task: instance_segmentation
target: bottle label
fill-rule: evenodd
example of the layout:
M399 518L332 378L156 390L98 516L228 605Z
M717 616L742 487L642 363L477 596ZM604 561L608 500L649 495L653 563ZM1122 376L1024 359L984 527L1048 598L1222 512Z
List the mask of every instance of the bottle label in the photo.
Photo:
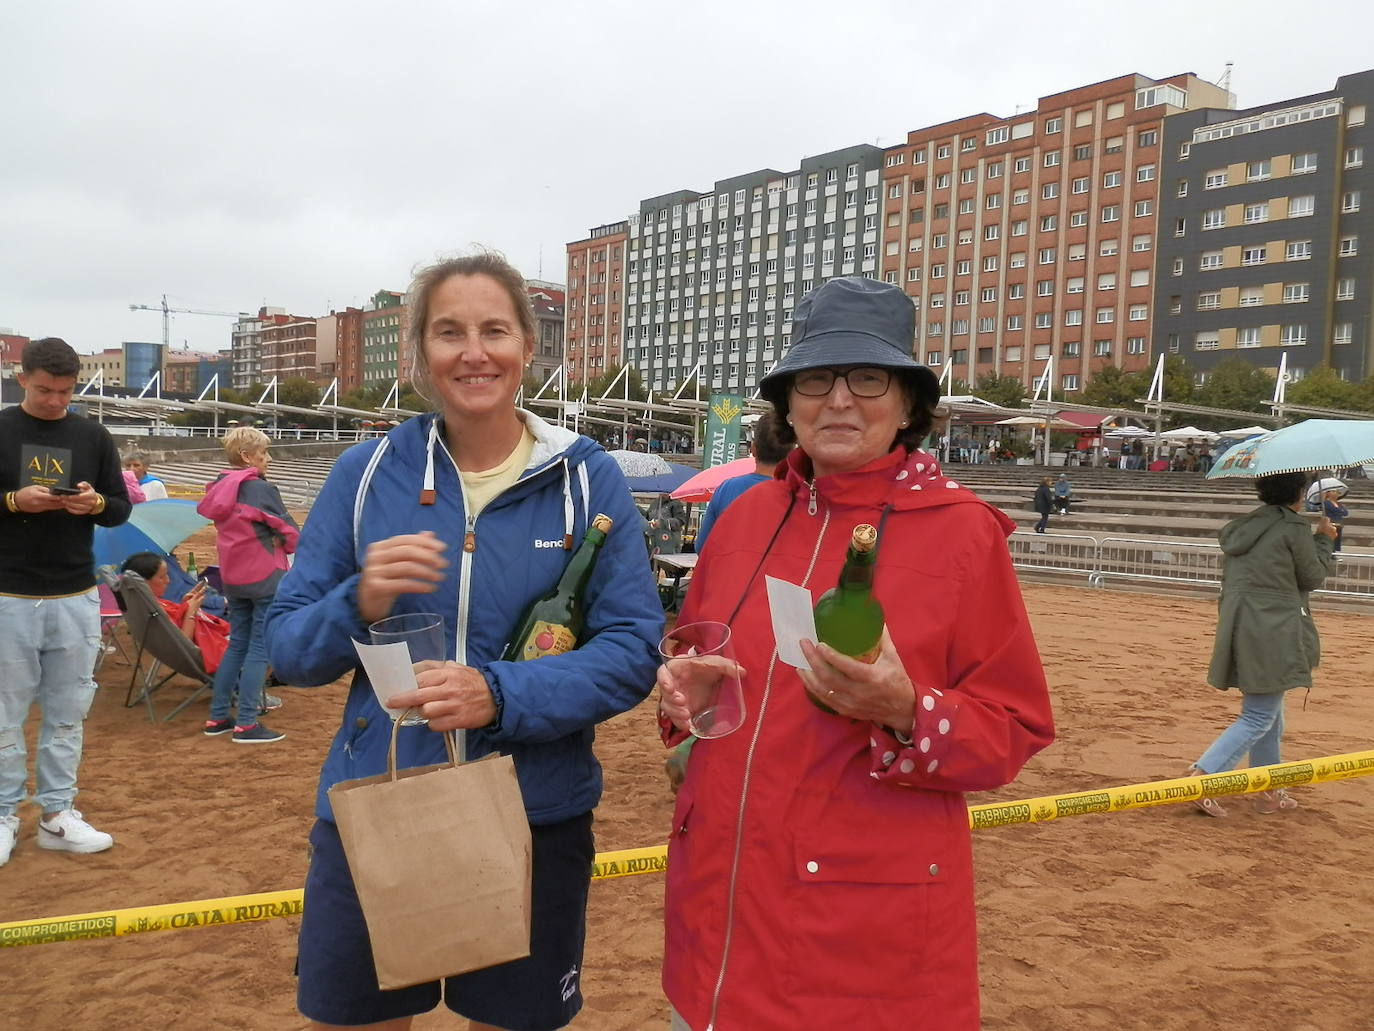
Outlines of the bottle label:
M547 656L566 653L575 647L576 638L568 627L537 620L521 649L520 660L525 661Z

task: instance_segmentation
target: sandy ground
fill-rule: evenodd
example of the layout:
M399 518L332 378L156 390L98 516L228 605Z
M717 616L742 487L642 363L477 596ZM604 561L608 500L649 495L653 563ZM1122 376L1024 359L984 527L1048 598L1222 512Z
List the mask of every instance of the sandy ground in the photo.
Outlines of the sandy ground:
M1374 778L1300 789L1301 810L1262 818L1240 801L1224 822L1178 806L983 831L976 835L985 1028L991 1029L1201 1029L1321 1031L1374 1028L1374 885L1367 860L1374 837ZM16 853L0 874L0 922L300 887L316 772L342 705L341 689L283 689L286 706L269 721L289 735L282 744L246 749L198 734L199 704L169 724L150 724L143 710L122 707L129 669L116 655L105 666L88 726L80 805L96 824L117 836L114 850L85 858L38 850L30 806ZM971 800L1008 799L1176 776L1231 718L1237 701L1202 684L1214 613L1212 602L1032 585L1025 589L1056 701L1059 739L1008 789ZM30 1029L171 1028L290 1029L305 1026L294 1010L293 956L297 918L0 950L0 1010L6 1026ZM667 1027L657 972L661 950L662 878L652 874L594 884L585 970L586 1009L573 1026L584 1031L637 1031ZM1326 659L1306 707L1291 697L1285 755L1293 759L1368 749L1373 721L1368 616L1319 613ZM643 706L607 724L598 739L607 790L596 820L599 849L628 848L662 841L671 811L651 709ZM418 1029L459 1028L463 1023L444 1011L417 1019ZM170 687L161 711L184 692Z

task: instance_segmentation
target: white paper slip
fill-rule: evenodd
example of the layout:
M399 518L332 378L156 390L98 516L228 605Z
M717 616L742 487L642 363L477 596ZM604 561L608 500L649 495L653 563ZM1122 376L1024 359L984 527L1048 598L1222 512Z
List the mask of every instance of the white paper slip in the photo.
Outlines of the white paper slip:
M772 576L765 576L774 635L780 660L799 669L811 670L801 650L800 643L804 639L815 643L817 638L814 622L813 604L810 592L805 588Z
M415 676L408 645L402 642L377 645L367 644L354 640L354 644L364 669L379 701L385 710L387 700L394 695L417 689L418 685ZM387 710L394 717L400 714Z

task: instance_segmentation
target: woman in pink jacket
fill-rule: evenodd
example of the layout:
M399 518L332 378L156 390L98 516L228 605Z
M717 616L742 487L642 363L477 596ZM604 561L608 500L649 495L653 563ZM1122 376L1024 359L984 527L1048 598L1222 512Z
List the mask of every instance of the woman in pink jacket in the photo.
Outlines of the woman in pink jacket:
M700 559L680 620L728 622L743 677L748 718L732 735L696 742L676 805L670 836L663 983L678 1031L770 1031L846 1027L871 1031L973 1031L980 1025L970 832L963 792L1004 786L1054 734L1043 672L1005 543L1011 520L941 474L934 458L921 449L940 395L934 375L911 358L914 310L901 289L862 278L838 278L807 295L796 308L792 349L760 384L781 438L799 445L770 482L748 491L722 515ZM793 669L776 655L764 575L803 585L815 598L836 584L853 528L862 522L880 528L874 591L888 618L879 656L870 664L804 642L810 672ZM685 737L687 701L669 666L659 668L661 726L670 745Z
M229 647L215 676L210 713L203 729L207 737L230 733L235 743L254 744L280 741L285 735L260 723L267 666L265 619L279 583L288 568L288 555L294 552L299 535L298 527L283 505L279 490L264 478L270 460L270 439L257 428L245 426L229 431L223 443L231 467L210 484L196 510L216 523L219 566L231 629ZM237 691L237 716L231 715L231 699Z

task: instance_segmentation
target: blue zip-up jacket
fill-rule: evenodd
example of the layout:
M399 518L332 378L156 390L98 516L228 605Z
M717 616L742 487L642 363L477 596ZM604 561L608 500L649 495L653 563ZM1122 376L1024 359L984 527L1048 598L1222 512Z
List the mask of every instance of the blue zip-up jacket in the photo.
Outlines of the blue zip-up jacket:
M451 658L480 670L501 701L499 726L467 732L469 759L497 750L512 755L531 824L557 823L593 809L600 797L603 777L592 747L595 724L634 707L654 686L663 613L645 554L639 516L620 470L597 443L520 411L536 442L530 464L517 483L489 503L469 526L460 478L433 415L410 419L379 440L357 444L336 461L302 532L294 566L281 583L269 613L266 632L270 660L279 679L299 686L323 685L354 671L340 728L325 760L317 796L317 816L333 820L326 792L336 782L384 773L392 723L359 665L352 640L369 640L355 603L362 559L370 542L428 529L447 543L445 579L434 594L399 595L392 613L434 611L443 613ZM498 660L527 605L554 587L570 556L564 537L579 545L591 519L602 511L615 520L587 589L585 642L569 653L521 663ZM413 767L446 761L442 735L417 726L399 733L398 766ZM420 505L421 490L433 484L435 504ZM466 532L473 533L473 550L463 548Z

